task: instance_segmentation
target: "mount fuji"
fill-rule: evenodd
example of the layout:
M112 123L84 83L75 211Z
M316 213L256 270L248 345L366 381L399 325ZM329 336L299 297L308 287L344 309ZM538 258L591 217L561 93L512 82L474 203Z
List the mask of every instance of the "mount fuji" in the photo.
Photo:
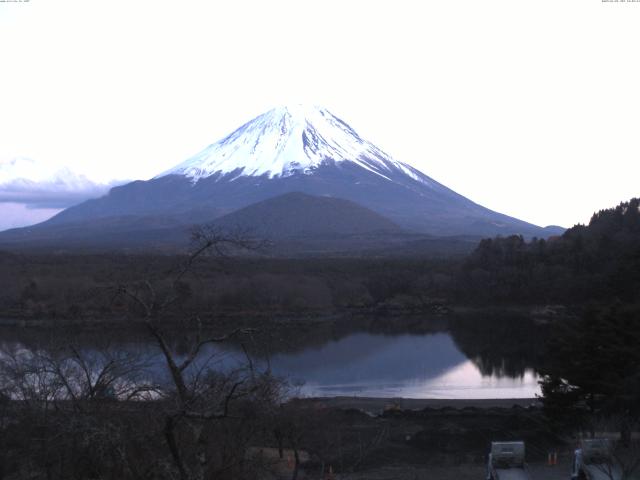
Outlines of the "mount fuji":
M294 192L320 197L346 200L387 219L404 232L437 236L486 236L515 234L544 237L563 231L558 227L543 228L485 208L444 186L407 163L396 160L362 137L345 122L324 108L298 105L276 108L257 117L185 161L147 181L137 181L113 188L103 197L86 201L65 210L43 224L0 234L0 241L18 238L47 237L46 232L58 232L55 236L61 241L76 228L86 230L86 225L118 225L119 231L178 228L199 223L209 222L258 202ZM269 203L280 209L273 215L287 216L286 201ZM285 197L291 203L303 197L290 195Z
M347 124L324 108L299 106L276 108L252 120L218 142L208 147L190 159L157 177L174 174L188 177L194 182L213 175L227 175L275 178L292 176L298 174L311 175L317 172L318 167L349 162L389 181L393 181L388 175L393 172L401 172L413 179L430 184L434 183L408 165L394 160L375 146L363 139Z

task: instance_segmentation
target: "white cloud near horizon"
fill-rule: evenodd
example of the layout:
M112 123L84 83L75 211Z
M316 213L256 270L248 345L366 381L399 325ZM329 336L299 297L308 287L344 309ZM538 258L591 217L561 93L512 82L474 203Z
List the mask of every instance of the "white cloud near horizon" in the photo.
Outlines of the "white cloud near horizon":
M532 2L459 0L455 2L371 1L181 1L91 2L76 0L32 0L27 3L0 3L0 158L29 157L74 171L99 184L118 178L149 178L179 163L257 115L278 104L304 102L324 105L396 159L412 164L431 177L484 206L540 225L585 223L593 212L640 194L640 115L640 64L636 61L640 35L640 3L612 3L599 0L539 0Z
M86 176L72 171L68 168L42 163L29 158L18 157L11 159L0 160L0 231L11 228L31 225L46 220L63 209L91 198L96 198L106 194L111 187L126 182L122 181L114 181L104 184L91 181Z

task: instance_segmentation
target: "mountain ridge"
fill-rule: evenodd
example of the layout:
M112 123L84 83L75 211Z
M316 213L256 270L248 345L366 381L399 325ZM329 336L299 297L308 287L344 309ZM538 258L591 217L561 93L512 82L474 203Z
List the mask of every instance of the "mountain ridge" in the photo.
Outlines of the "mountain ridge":
M291 192L264 200L235 211L213 221L211 225L228 230L244 230L253 235L269 238L371 234L376 233L386 234L403 233L401 228L386 218L368 209L348 200L329 197L312 196L301 192Z
M185 161L147 181L136 181L112 188L106 196L86 201L63 211L49 220L34 227L37 232L67 224L89 222L100 225L99 219L114 217L165 217L180 224L208 223L247 206L292 192L301 192L308 195L341 199L352 202L386 218L407 232L439 236L487 236L521 234L527 237L546 237L560 233L562 229L546 229L488 209L455 192L406 163L397 161L360 136L343 120L320 107L279 107L259 116Z

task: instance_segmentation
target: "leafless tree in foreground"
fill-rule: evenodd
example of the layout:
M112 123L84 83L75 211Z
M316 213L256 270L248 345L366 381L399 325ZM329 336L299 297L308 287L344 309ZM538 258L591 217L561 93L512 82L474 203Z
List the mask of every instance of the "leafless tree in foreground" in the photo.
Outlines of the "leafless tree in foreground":
M156 279L146 278L113 287L114 296L125 300L127 311L141 320L160 353L167 372L168 381L158 381L147 367L146 360L135 354L105 349L86 349L72 345L48 345L44 348L13 346L0 353L0 478L82 479L86 478L123 479L176 479L180 480L258 478L262 464L246 455L247 449L263 431L268 411L281 403L284 385L268 372L257 371L250 360L230 371L212 368L216 359L211 346L249 335L252 330L239 328L217 335L207 334L198 315L191 316L181 324L189 330L186 345L176 346L174 329L163 325L163 316L170 308L177 312L189 293L189 284L184 281L198 259L209 253L220 255L228 249L251 248L256 244L235 235L225 235L213 229L201 228L194 233L195 250L172 274L169 287L166 278Z
M102 350L86 351L73 344L48 344L41 346L3 345L0 351L0 397L4 398L0 436L2 442L0 460L0 478L81 478L101 465L118 463L123 469L125 462L106 458L124 450L116 441L122 433L121 428L129 419L133 405L155 398L155 385L147 380L145 373L146 361L142 355L106 348Z
M172 346L171 333L162 328L162 314L169 308L177 305L188 296L189 289L184 280L199 258L208 254L223 255L229 250L256 248L256 243L245 239L242 235L230 235L212 228L199 228L193 232L194 251L176 271L169 290L160 294L150 280L144 280L136 284L119 286L117 292L128 299L134 311L139 315L162 355L170 378L170 385L163 390L162 432L169 454L171 467L179 480L197 480L207 478L233 478L246 460L247 443L261 426L259 420L266 410L276 407L282 399L282 384L266 372L256 372L250 360L246 366L228 372L222 372L211 369L212 357L206 347L252 334L252 330L239 328L220 335L207 335L199 315L194 315L187 321L192 335L183 351L179 353Z
M617 415L593 421L592 429L606 436L606 451L591 461L592 466L611 480L630 480L635 478L636 473L640 471L640 439L634 438L633 433L640 431L640 423L626 415ZM611 432L621 431L620 435L612 436Z
M603 473L611 480L629 480L633 479L640 468L640 445L636 439L627 446L623 446L619 441L612 442L608 455L600 462L596 464L597 469Z

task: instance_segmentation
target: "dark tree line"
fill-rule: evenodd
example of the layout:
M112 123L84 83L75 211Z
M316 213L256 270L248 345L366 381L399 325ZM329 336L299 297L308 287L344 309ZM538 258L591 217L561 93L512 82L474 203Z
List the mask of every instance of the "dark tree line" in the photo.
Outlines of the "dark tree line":
M613 416L620 420L618 427L628 442L631 428L640 418L640 310L636 307L617 305L603 308L591 308L581 316L566 320L555 326L554 333L550 338L541 370L542 378L541 384L544 407L549 416L558 426L588 429L594 420Z
M640 420L640 199L635 198L616 207L595 213L588 224L575 226L559 237L546 240L534 239L528 242L519 236L483 240L463 265L458 277L458 298L491 304L559 304L572 306L572 314L557 318L546 326L547 340L538 361L545 412L555 425L566 430L590 430L592 423L614 418L623 438L629 443L630 428Z
M537 239L527 242L521 236L501 237L483 240L464 264L458 279L458 298L481 302L578 304L589 300L607 303L613 301L636 302L640 291L640 199L635 198L614 208L601 211L593 215L588 225L578 225L568 230L560 237L551 238L547 240Z

